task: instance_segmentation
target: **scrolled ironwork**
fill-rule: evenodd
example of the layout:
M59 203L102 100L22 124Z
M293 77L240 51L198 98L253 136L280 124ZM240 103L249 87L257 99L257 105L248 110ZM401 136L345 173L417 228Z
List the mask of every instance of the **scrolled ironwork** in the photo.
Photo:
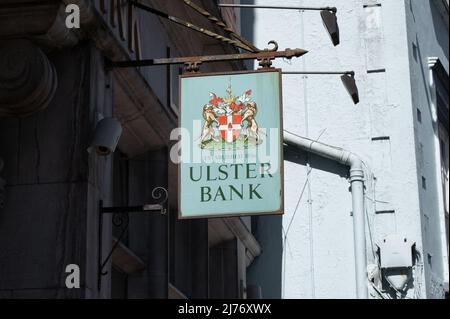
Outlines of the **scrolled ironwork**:
M112 218L112 222L115 227L123 227L123 226L127 227L129 223L129 218L128 214L124 213L114 213Z
M161 214L164 215L167 213L166 204L168 200L168 190L163 187L157 187L153 189L152 194L152 198L156 200L160 200L161 201L157 204L161 205L162 209L161 210Z
M98 275L98 287L100 290L101 284L101 278L109 273L105 268L111 259L114 252L124 237L128 230L129 222L130 220L129 213L144 213L159 212L164 216L167 212L167 203L169 196L167 189L163 187L157 187L152 190L151 195L153 201L157 201L157 203L135 206L113 207L103 207L103 202L100 200L99 215L99 232ZM106 258L102 261L102 239L103 215L106 214L112 214L111 222L114 227L120 228L120 234L116 240Z
M156 200L162 199L161 200L158 204L162 205L166 203L168 199L168 191L163 187L157 187L153 189L152 194L152 198Z
M268 45L273 45L273 48L267 49L266 50L270 52L274 52L278 51L279 45L278 47L278 43L274 40L272 40L268 42Z

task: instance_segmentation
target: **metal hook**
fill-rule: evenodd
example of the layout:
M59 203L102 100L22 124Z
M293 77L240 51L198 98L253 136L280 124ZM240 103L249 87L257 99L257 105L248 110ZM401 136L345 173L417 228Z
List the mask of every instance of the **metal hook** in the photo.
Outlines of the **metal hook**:
M267 51L274 52L278 51L278 43L276 41L272 40L268 42L268 45L271 45L271 43L274 47L271 49L266 49Z

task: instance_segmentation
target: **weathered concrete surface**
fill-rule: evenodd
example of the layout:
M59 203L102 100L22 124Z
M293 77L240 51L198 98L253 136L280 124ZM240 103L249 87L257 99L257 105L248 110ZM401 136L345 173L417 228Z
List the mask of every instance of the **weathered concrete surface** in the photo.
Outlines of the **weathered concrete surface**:
M348 0L337 3L341 40L340 46L333 47L317 12L288 10L254 10L254 39L257 46L264 47L269 40L276 39L281 48L300 47L309 50L308 55L290 62L276 61L274 65L286 71L355 70L361 103L355 107L337 76L299 76L287 75L283 77L284 111L284 128L294 133L350 150L362 157L366 165L367 247L368 262L373 264L377 241L389 234L398 233L415 242L423 257L429 252L422 244L422 207L434 212L436 205L430 202L436 198L436 190L429 189L429 200L423 202L419 182L422 173L418 171L415 132L415 102L413 98L417 91L412 82L420 83L422 93L420 102L426 109L425 88L420 79L410 76L411 69L417 68L411 58L407 19L414 13L418 29L427 30L420 37L424 42L420 47L428 49L417 63L426 69L426 55L439 55L448 66L448 52L438 46L442 32L448 38L448 31L443 30L440 20L430 14L430 1L411 1L413 7L403 1ZM267 230L267 237L261 242L283 240L284 245L282 270L283 284L281 296L287 298L355 298L354 271L353 233L349 184L341 168L329 162L319 166L317 157L308 161L312 168L308 185L306 181L308 169L303 161L298 162L292 158L285 164L285 193L286 207L283 219L283 234ZM415 288L408 291L408 296L431 297L436 296L425 291L425 283L430 280L419 273ZM259 269L250 269L250 278L256 281L270 275L273 267L263 263ZM283 1L282 5L312 5L307 1ZM280 5L280 1L255 1L256 4ZM314 1L314 7L331 5L326 0ZM430 150L425 152L426 161L433 161L434 152ZM435 248L436 263L444 263ZM440 231L434 223L429 234ZM436 24L435 29L430 25L431 21ZM431 172L427 176L433 182Z
M103 60L91 43L84 43L74 48L55 51L48 55L50 60L55 66L59 81L55 96L47 109L32 116L21 119L14 118L0 119L0 153L5 162L4 176L6 181L6 206L0 213L0 237L7 245L0 253L0 290L11 291L13 297L39 298L54 297L63 298L108 297L110 292L110 281L105 281L100 295L97 288L98 236L98 202L102 198L108 206L111 190L111 159L98 157L87 152L99 115L112 116L112 90L107 87L103 69ZM81 289L68 290L65 285L66 274L65 269L68 264L80 265ZM110 226L106 217L104 236L110 241L104 240L103 255L111 246L111 235L106 231Z
M0 252L0 290L12 291L13 297L41 297L57 295L61 297L83 297L85 289L69 291L65 287L65 266L72 263L80 265L82 272L82 287L87 288L84 274L86 258L86 239L88 175L88 156L86 149L92 129L89 119L89 82L90 46L82 46L75 49L58 52L50 56L50 60L55 64L60 81L56 95L47 109L33 116L22 119L0 119L0 148L1 156L5 161L4 175L7 182L7 198L5 207L0 213L0 237L5 246Z
M432 96L437 94L430 87L430 79L428 58L437 57L448 75L449 40L448 35L448 11L446 19L446 27L444 14L441 7L436 0L422 1L416 1L408 0L406 4L406 14L408 30L408 41L410 68L411 98L412 111L414 115L414 129L416 146L418 191L420 199L421 232L425 273L425 287L427 296L431 298L442 298L442 284L445 278L448 284L448 240L445 228L444 210L442 190L440 152L439 147L439 135L433 105L436 101ZM426 189L422 185L422 176L426 181ZM421 114L421 122L417 117L417 109ZM448 83L436 83L437 86L442 85L449 86ZM448 104L448 86L446 97Z

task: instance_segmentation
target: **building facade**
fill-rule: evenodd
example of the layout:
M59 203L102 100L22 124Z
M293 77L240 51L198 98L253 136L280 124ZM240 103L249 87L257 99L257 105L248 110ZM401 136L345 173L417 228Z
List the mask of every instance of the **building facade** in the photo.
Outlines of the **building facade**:
M309 152L285 147L285 211L283 216L178 220L178 167L170 161L171 131L178 126L178 75L183 72L183 65L121 68L110 67L108 61L237 53L235 48L133 7L125 0L0 0L0 242L0 298L352 298L356 297L353 212L348 167ZM341 45L333 47L317 11L218 8L218 3L239 2L200 0L194 2L218 17L261 49L271 40L277 41L281 49L302 47L310 52L298 60L273 62L284 71L355 71L361 102L355 106L336 75L283 75L284 130L355 153L364 162L367 286L370 298L442 298L448 291L448 0L439 0L241 1L250 5L337 6ZM225 35L222 30L187 6L183 1L140 0L144 4ZM115 152L106 156L91 149L100 122L113 116L123 127ZM201 72L234 71L256 68L252 63L224 62L201 65ZM163 210L124 214L124 208L158 203L164 194L169 195ZM67 6L74 3L80 10L80 28L66 28ZM79 267L80 288L67 288L73 264ZM389 253L407 255L405 268L397 267L405 259L386 262ZM105 208L122 207L117 214L105 213ZM405 284L401 289L392 289L399 281Z
M243 33L261 48L270 40L277 40L281 48L301 47L310 51L302 59L290 62L278 61L273 64L285 71L355 71L361 102L355 106L336 75L287 75L283 76L284 124L286 130L322 143L345 149L357 155L364 161L367 279L370 298L443 298L448 291L448 36L448 0L420 0L282 1L245 1L257 5L309 6L336 6L341 44L334 48L317 11L254 9L242 9ZM285 213L283 217L260 217L255 219L253 230L264 252L251 266L248 273L249 282L260 282L263 291L285 298L354 298L356 294L352 202L348 180L348 168L307 152L287 152L285 158ZM399 238L409 245L410 263L405 287L397 291L385 280L389 275L387 268L380 267L388 258L381 258L387 251L384 241ZM268 275L280 272L280 283Z
M259 244L251 233L251 220L236 218L177 221L177 169L169 160L171 130L177 126L178 108L178 75L184 70L182 65L130 68L109 68L105 60L115 61L216 54L237 53L234 48L133 7L124 0L102 0L34 1L0 0L0 203L0 240L5 244L0 251L0 298L247 298L246 269L261 252ZM123 128L116 152L104 157L93 150L88 152L100 121L112 117L116 118ZM141 0L141 3L223 34L222 30L180 1ZM167 212L147 212L124 214L100 214L100 207L124 207L154 204L158 194L153 192L159 186L168 191ZM219 9L215 1L194 1L216 16L221 16L238 32L239 16L233 9ZM231 62L203 65L202 72L245 70L243 63ZM80 9L80 28L66 28L67 8L72 3ZM66 287L72 265L79 266L80 288Z

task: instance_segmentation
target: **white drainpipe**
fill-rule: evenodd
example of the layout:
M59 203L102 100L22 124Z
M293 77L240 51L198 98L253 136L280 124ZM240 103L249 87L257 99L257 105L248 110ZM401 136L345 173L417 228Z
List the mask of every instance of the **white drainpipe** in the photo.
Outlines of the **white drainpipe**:
M284 135L284 143L292 147L305 151L310 152L329 159L333 160L350 167L350 177L352 200L354 239L355 269L356 275L356 285L357 299L368 299L367 278L366 267L367 269L366 254L365 219L364 208L364 174L362 161L359 157L352 153L343 149L324 144L307 138L301 137L285 132Z

